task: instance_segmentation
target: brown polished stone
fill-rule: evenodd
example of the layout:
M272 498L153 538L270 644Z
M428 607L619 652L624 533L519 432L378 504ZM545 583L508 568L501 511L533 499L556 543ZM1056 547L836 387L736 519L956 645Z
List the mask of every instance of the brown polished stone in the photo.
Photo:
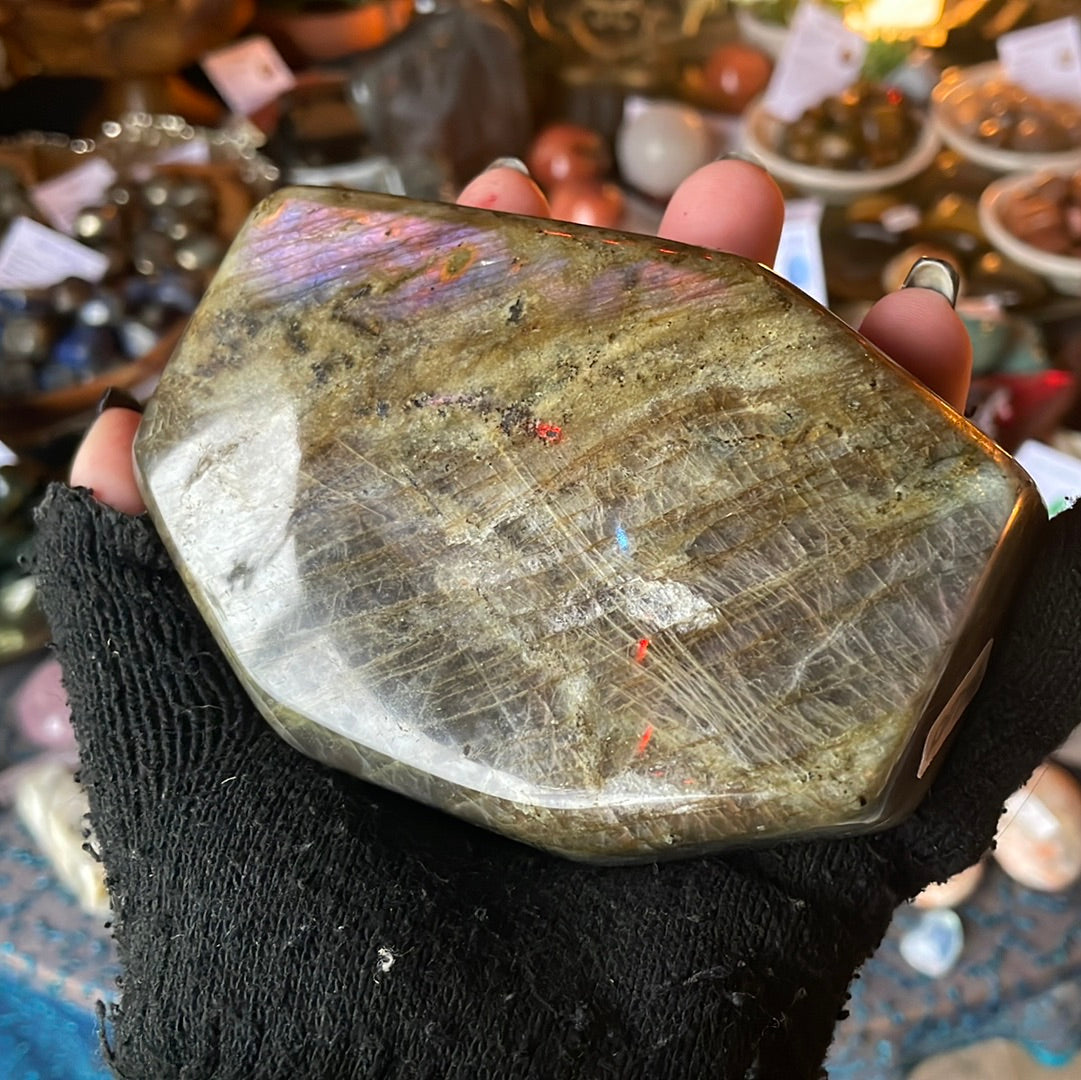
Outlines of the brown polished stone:
M263 714L303 752L509 835L573 857L620 862L686 855L739 842L875 827L909 809L935 766L952 720L977 680L994 619L1045 515L1032 486L1010 459L833 317L758 265L693 247L544 221L354 193L287 189L258 207L227 256L147 410L135 452L147 502L190 589Z

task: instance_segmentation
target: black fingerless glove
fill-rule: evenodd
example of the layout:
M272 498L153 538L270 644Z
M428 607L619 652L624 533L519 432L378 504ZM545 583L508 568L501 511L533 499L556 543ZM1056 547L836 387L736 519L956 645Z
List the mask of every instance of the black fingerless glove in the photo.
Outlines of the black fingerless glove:
M547 856L323 767L297 754L265 725L244 694L189 599L146 517L128 518L97 505L88 493L56 486L39 509L36 574L66 678L97 841L106 870L124 974L120 1002L106 1017L107 1058L118 1076L151 1080L378 1078L382 1080L599 1080L603 1078L816 1077L854 970L878 944L897 902L977 861L990 841L1003 800L1081 720L1077 625L1081 606L1081 509L1057 517L995 649L990 670L935 785L915 815L887 833L841 841L811 842L652 866L601 869Z

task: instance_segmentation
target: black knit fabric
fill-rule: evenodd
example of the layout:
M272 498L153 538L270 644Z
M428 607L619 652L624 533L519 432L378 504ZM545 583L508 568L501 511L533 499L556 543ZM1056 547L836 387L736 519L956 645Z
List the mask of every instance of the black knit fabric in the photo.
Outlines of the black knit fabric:
M106 1024L111 1065L119 1077L153 1080L378 1078L382 1080L600 1080L606 1078L816 1077L853 971L879 942L896 902L975 861L989 843L1002 801L1081 719L1077 626L1081 603L1081 510L1058 517L940 778L914 818L881 835L634 868L594 868L549 857L328 770L292 751L257 716L195 612L146 518L125 518L96 504L88 493L55 487L39 511L37 578L66 676L94 823L115 911L114 929L124 969L121 1003Z

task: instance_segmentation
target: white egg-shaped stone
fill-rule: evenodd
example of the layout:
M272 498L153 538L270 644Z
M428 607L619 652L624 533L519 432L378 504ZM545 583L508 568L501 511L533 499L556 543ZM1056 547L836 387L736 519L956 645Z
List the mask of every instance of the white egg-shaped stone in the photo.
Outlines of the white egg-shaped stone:
M715 158L714 139L700 114L695 110L683 105L662 102L649 105L625 120L617 135L617 159L622 176L631 185L646 194L658 198L668 198L688 175Z

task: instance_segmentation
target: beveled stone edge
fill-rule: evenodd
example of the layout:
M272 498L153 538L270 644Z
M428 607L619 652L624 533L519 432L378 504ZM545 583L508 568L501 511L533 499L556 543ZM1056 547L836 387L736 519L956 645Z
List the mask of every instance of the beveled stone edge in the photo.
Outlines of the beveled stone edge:
M991 643L990 664L994 658L993 643L1048 526L1048 514L1034 482L1015 460L998 445L983 437L993 455L1018 480L1017 499L996 547L971 592L969 604L958 622L959 632L956 646L944 661L939 679L927 702L906 753L886 779L883 789L883 805L895 797L895 810L883 818L880 828L891 827L912 812L922 799L947 760L950 746L966 723L963 713L921 772L924 750L929 734L958 687L978 661L982 651Z

